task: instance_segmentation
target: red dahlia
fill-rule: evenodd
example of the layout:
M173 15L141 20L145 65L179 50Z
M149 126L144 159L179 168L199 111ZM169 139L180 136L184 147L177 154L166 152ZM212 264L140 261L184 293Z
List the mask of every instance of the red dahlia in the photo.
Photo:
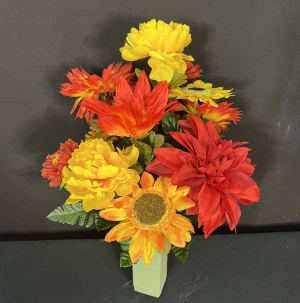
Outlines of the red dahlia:
M62 171L64 167L68 165L68 162L71 157L72 152L78 147L78 144L71 139L69 139L64 143L60 143L60 147L58 151L53 154L47 156L45 161L42 166L43 166L42 171L41 169L42 177L47 179L51 181L50 182L49 186L54 187L56 187L60 185L62 180Z
M203 226L203 230L206 238L217 228L227 221L231 230L235 230L240 218L241 212L238 202L248 205L259 201L259 189L257 185L251 177L255 167L248 156L250 149L243 146L248 142L234 142L221 139L213 121L209 121L206 125L201 118L195 115L189 115L189 120L181 120L179 124L185 132L170 132L171 136L184 147L188 151L172 148L160 148L155 150L156 159L149 164L146 168L149 172L166 177L171 178L173 184L179 186L189 186L191 190L189 196L195 203L195 207L188 209L186 214L198 215L198 227Z
M187 79L195 79L199 78L202 72L202 70L198 64L196 65L195 65L189 61L185 60L187 66L186 71Z

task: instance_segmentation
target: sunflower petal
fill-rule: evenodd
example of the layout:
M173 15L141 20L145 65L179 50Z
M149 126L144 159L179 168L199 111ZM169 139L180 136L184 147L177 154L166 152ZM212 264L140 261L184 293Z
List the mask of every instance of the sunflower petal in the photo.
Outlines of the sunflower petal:
M189 198L184 196L176 199L174 199L172 200L173 206L176 210L181 211L195 206L195 203Z
M142 255L145 244L145 241L146 239L144 234L143 231L139 230L134 234L130 243L129 250L129 252L132 264L133 263L135 263L140 257Z
M150 236L145 239L145 244L143 254L143 260L146 265L149 264L150 264L151 261L154 253L154 249L153 244Z
M173 225L180 229L185 231L189 231L195 233L194 228L190 220L187 218L179 214L175 214L174 217L172 224Z
M144 190L148 189L152 187L154 183L154 179L152 175L146 172L145 171L142 175L140 182L141 185Z
M153 234L152 233L151 239L153 243L153 245L158 252L161 252L163 249L165 245L166 240L164 236L160 233L162 232L157 232Z
M127 219L127 215L124 209L118 208L106 208L108 209L101 210L99 213L100 217L101 217L107 220L112 221L121 221Z
M121 223L112 228L106 235L105 237L105 241L108 242L116 241L119 234L121 234L125 233L127 229L132 225L130 225L131 223L129 222L125 222L127 223Z
M189 232L184 231L180 230L174 226L170 225L169 225L163 232L168 241L172 244L178 247L185 247L186 243L184 242L188 242L191 241L191 236Z

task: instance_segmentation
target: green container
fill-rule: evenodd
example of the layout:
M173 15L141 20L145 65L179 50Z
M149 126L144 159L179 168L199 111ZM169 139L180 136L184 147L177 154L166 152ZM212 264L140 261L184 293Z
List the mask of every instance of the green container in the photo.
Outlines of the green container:
M141 257L136 264L134 264L132 268L133 272L133 284L135 291L151 296L156 297L160 297L162 291L166 280L167 274L167 264L168 254L171 247L169 242L167 242L162 252L160 254L155 250L151 263L146 265Z

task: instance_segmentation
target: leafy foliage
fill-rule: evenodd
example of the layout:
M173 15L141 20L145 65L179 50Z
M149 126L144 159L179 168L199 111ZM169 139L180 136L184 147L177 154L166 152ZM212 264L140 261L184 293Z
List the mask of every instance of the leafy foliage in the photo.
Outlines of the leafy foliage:
M178 87L186 83L187 82L187 78L186 74L183 74L175 72L173 73L173 77L171 81L172 82L169 82L168 86L169 88L174 87L172 88L177 87Z
M127 267L132 266L132 264L129 253L129 247L131 239L128 239L121 242L120 243L121 252L120 255L120 267Z
M77 224L81 226L90 227L95 221L95 217L98 216L97 212L95 211L91 211L87 213L84 210L82 206L82 202L76 202L78 203L69 204L65 204L61 206L60 206L51 212L47 217L49 220L66 224L74 225Z
M169 134L170 131L182 131L181 127L178 124L178 120L172 113L168 112L161 120L162 128L164 132L164 133Z
M101 217L97 214L97 216L95 218L95 224L98 231L101 231L109 228L114 226L118 224L119 222L112 221L106 220Z
M188 255L189 250L191 243L192 242L187 242L185 247L181 248L177 247L172 245L172 250L175 256L183 263L185 263L186 260Z

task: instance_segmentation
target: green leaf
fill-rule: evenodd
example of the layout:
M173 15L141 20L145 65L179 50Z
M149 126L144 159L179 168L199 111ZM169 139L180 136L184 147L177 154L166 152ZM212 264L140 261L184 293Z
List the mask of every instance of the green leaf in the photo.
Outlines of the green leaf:
M154 150L160 147L164 144L164 136L160 134L158 134L154 137L153 146L153 150Z
M185 247L181 248L177 247L172 245L172 250L175 256L183 263L185 263L186 260L188 255L189 250L191 243L192 242L187 242Z
M132 266L132 264L129 253L128 251L121 251L120 256L120 267L128 267Z
M167 134L169 134L170 131L182 131L182 130L178 124L178 120L174 115L169 112L161 119L161 122L163 131Z
M90 130L93 131L100 132L98 133L103 133L103 132L100 128L96 119L93 119L91 123L89 121L90 126Z
M104 230L114 226L118 224L120 222L105 220L105 219L101 217L97 214L97 216L95 218L95 224L98 231Z
M131 239L132 238L125 240L120 242L121 253L120 254L120 267L127 267L132 266L132 264L129 253L129 247Z
M85 212L82 206L82 202L76 202L78 203L69 204L65 204L61 206L60 206L51 212L47 217L49 220L66 224L74 225L77 224L81 226L89 227L94 223L96 214L98 213L96 211L92 211L87 213Z
M128 239L120 242L120 246L122 251L129 251L129 247L131 240L131 238Z
M138 78L139 78L142 71L141 69L135 68L135 73L137 77Z
M140 141L136 140L134 140L133 143L135 144L139 151L139 156L138 160L140 164L146 165L150 163L154 156L152 151L152 147L150 145Z
M137 161L135 164L130 167L130 169L134 169L135 170L141 175L143 173L144 169L143 165L142 165Z
M186 74L182 74L175 72L173 73L173 77L171 81L172 82L169 82L168 86L169 88L174 87L172 88L177 87L178 87L186 83L187 83L187 78Z

